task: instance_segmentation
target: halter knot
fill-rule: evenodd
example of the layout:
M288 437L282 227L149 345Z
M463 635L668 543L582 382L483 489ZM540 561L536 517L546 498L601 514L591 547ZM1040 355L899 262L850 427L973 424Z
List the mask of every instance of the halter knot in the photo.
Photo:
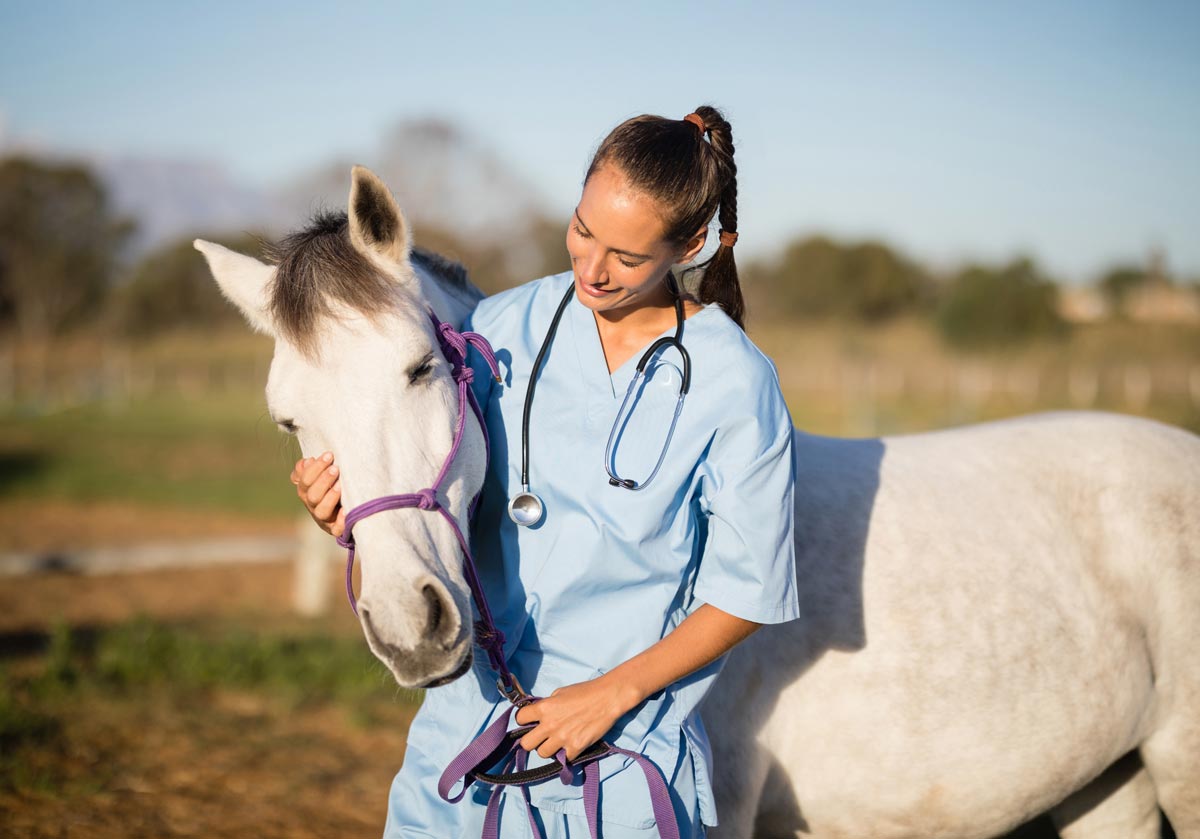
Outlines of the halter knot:
M448 350L452 350L457 359L447 359L453 361L465 361L467 346L467 339L448 323L438 322L437 329L440 343L444 353Z
M490 627L483 621L475 621L474 626L477 640L481 647L488 649L502 649L505 639L503 632L497 627Z
M454 370L452 375L456 382L469 384L473 382L474 376L474 370L470 367L462 364L458 369Z
M432 488L427 488L419 491L415 494L418 498L417 508L424 510L432 510L436 509L440 506L437 498L436 491Z

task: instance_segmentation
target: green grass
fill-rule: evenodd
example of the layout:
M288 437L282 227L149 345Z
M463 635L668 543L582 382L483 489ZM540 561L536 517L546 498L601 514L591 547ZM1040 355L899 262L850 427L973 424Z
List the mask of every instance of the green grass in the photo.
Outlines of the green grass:
M351 707L379 700L392 702L399 690L384 667L372 656L358 635L336 636L322 631L280 630L262 632L237 624L176 624L141 617L98 630L74 630L61 623L55 625L43 650L20 678L5 679L0 699L11 704L21 696L46 699L95 691L114 696L133 694L148 689L160 688L191 695L219 689L234 689L266 694L295 706L330 703ZM400 691L401 697L419 703L420 691Z
M286 478L299 453L295 440L282 435L268 419L261 395L239 397L224 396L200 399L160 398L121 405L96 403L42 416L26 416L14 411L0 417L0 503L5 498L51 498L73 501L120 500L147 504L220 509L255 514L294 514L296 501Z

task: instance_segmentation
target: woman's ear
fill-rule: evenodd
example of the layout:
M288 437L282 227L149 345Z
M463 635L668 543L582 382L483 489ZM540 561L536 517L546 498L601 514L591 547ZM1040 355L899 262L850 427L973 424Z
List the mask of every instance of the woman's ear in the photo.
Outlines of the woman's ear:
M677 264L686 264L692 261L695 257L703 248L706 242L708 229L706 224L688 241L682 254L677 260Z

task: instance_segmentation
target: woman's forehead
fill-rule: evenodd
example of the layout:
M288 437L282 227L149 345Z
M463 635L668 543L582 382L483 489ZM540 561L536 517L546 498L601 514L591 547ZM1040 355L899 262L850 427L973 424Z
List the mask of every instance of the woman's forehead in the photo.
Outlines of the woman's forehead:
M664 223L658 203L646 193L631 186L625 176L615 167L606 165L597 170L586 183L577 210L577 215L589 233L608 248L633 254L649 254L663 246Z

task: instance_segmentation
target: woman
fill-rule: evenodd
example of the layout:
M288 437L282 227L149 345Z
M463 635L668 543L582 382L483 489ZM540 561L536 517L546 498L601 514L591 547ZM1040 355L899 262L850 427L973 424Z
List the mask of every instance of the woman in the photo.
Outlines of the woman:
M650 757L669 784L681 836L700 836L716 822L707 737L696 710L731 648L761 626L798 617L794 569L792 427L774 368L743 334L744 307L733 256L737 228L736 171L730 125L717 110L705 106L679 121L644 115L617 126L596 151L566 235L572 270L529 283L482 301L467 326L489 338L502 362L503 386L479 369L473 380L495 449L472 531L477 565L513 671L531 695L546 697L516 711L518 724L537 723L520 742L546 759L564 749L569 760L599 738ZM457 805L441 800L435 786L445 764L507 707L481 655L469 675L429 692L410 729L405 759L391 791L386 836L479 836L489 790L474 786ZM657 836L644 778L626 757L602 759L600 817L606 839ZM335 468L328 454L298 462L291 476L305 505L323 528L337 536L344 525ZM548 836L588 836L580 787L551 780L529 788L533 818ZM705 245L709 222L719 213L721 245L706 266L695 297L683 293L678 307L671 267L690 264ZM686 368L681 350L670 344L654 354L624 409L623 399L646 347L677 331L690 358L690 385L675 427L672 423ZM521 489L520 458L527 453L531 485L545 507L533 527L518 527L507 504ZM511 801L499 828L503 836L529 836L531 829L520 801ZM536 374L536 397L528 413L529 449L519 449L526 391ZM535 360L544 343L548 349L535 375ZM646 481L667 444L661 468Z

